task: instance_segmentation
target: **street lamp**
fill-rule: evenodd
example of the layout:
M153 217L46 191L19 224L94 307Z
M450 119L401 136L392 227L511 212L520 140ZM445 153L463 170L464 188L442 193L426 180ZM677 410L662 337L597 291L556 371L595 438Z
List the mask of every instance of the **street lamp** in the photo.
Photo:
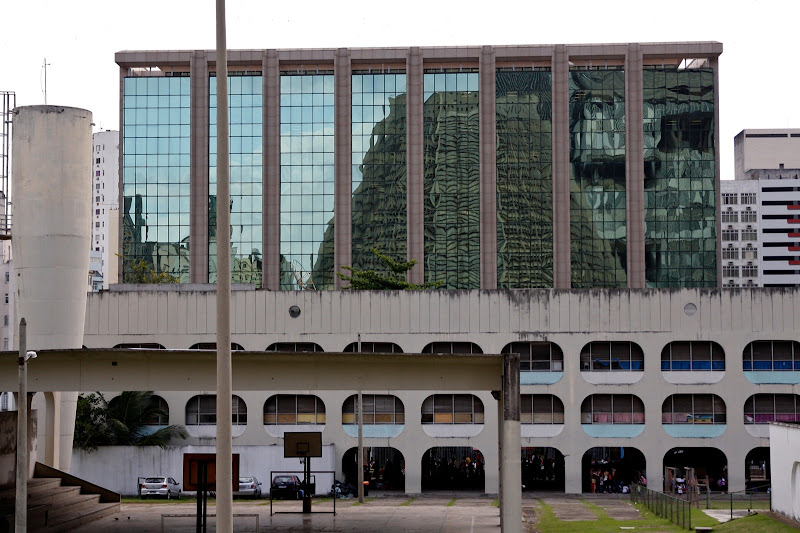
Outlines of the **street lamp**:
M19 351L18 362L17 435L16 490L15 503L15 533L25 533L27 529L27 492L28 470L28 413L27 390L27 361L37 358L37 352L26 350L26 321L24 317L20 320L19 329Z

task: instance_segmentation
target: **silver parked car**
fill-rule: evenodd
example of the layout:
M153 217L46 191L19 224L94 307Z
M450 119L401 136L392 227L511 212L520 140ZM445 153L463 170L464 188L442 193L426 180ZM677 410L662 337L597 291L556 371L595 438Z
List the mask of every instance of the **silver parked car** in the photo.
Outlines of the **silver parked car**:
M146 477L144 481L140 486L140 495L142 499L152 496L164 497L165 499L180 498L180 485L176 480L170 477L162 476Z
M250 497L254 499L261 498L262 492L261 487L262 483L254 476L239 476L239 491L234 491L233 496L244 497Z

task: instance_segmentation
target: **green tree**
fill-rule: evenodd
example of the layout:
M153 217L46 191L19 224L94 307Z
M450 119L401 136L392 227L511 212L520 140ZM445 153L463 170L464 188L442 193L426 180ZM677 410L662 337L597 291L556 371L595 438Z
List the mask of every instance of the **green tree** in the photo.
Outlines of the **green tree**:
M161 284L178 283L179 279L165 272L156 272L146 260L142 259L133 259L129 261L124 261L125 266L124 279L124 283L147 284Z
M441 281L416 284L405 281L408 271L419 261L415 260L404 262L397 261L382 253L376 248L372 248L373 254L384 263L391 274L387 275L379 274L372 270L358 270L348 266L342 266L341 268L350 272L351 276L337 272L337 276L351 285L344 289L360 290L425 290L440 287L445 282Z
M79 396L75 431L74 446L90 452L96 450L98 446L119 445L150 446L154 445L165 448L170 440L176 438L185 439L189 436L183 425L169 425L151 432L154 421L161 417L166 417L167 413L158 404L157 398L151 391L126 391L108 401L99 393Z

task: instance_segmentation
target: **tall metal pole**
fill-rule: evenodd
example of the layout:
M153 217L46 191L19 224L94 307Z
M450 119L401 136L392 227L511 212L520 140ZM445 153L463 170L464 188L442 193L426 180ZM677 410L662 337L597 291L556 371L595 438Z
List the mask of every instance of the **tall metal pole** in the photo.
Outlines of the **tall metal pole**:
M217 453L216 459L217 531L223 533L233 533L232 501L232 381L230 307L230 210L229 187L229 146L227 56L225 6L225 0L216 0L216 45L217 119L217 223L216 231L217 245L217 423L216 437Z
M17 420L17 447L15 513L15 533L25 533L27 529L27 496L28 466L28 422L27 382L26 353L26 321L24 317L20 320L19 327L18 385L19 392L17 406L18 413Z
M363 504L364 500L364 460L363 437L363 412L362 393L359 389L357 396L358 435L358 451L357 455L358 467L358 501Z

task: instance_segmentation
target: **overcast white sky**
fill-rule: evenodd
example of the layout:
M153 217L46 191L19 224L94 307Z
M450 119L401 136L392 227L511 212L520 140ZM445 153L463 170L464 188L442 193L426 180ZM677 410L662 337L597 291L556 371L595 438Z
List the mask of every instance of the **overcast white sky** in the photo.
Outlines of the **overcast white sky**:
M228 49L401 46L689 41L712 40L725 44L720 63L720 110L722 179L733 178L733 136L744 128L771 128L800 127L800 67L793 62L798 59L800 0L668 0L664 2L620 0L475 1L405 0L397 2L350 0L315 0L287 1L227 0ZM97 128L118 129L118 73L113 54L120 50L215 48L215 0L139 0L131 2L112 0L5 0L0 11L0 90L16 91L18 105L43 104L42 65L45 56L49 65L47 72L48 103L85 108L93 111Z

